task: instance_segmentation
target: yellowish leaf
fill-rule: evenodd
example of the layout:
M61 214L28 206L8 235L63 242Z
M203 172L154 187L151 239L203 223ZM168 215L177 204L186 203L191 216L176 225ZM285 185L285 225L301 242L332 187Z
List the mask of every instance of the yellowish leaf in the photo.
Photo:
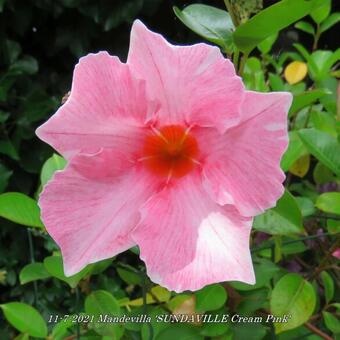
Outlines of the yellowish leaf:
M290 85L296 84L297 83L301 81L306 77L308 69L306 63L299 61L294 61L290 63L289 63L286 68L285 67L284 74L285 78Z
M183 301L174 309L173 310L173 314L176 315L188 315L189 317L193 317L193 320L195 321L189 321L189 323L198 324L200 324L196 317L197 313L195 311L196 304L196 300L194 295L191 296Z
M310 155L308 154L302 156L293 163L289 169L289 170L292 174L301 178L305 176L309 169L310 163Z
M150 293L147 293L146 298L146 303L148 304L152 304L158 302L168 302L171 296L171 293L167 289L160 286L154 286L153 288L152 286ZM138 306L142 306L143 304L143 299L141 298L137 298L137 299L129 301L123 301L121 305Z

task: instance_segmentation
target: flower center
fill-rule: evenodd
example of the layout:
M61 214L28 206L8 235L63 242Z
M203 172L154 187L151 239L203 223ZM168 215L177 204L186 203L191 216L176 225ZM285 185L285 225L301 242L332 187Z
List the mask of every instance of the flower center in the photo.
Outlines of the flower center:
M168 125L158 129L153 129L154 133L149 135L146 137L143 149L143 157L141 158L149 170L155 174L169 178L174 177L182 177L194 169L195 165L199 162L195 159L198 155L198 146L195 138L189 133L190 128L185 128L179 125Z

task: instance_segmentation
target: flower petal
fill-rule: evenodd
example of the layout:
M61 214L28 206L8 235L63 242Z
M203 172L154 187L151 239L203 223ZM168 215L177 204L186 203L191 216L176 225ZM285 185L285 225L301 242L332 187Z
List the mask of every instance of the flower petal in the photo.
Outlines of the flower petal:
M239 110L244 94L244 89L241 79L235 73L233 64L222 55L217 47L213 47L206 44L199 44L191 46L174 46L170 44L160 35L149 31L138 19L132 26L128 63L133 71L140 77L147 80L146 85L148 96L161 103L159 119L163 124L183 124L207 126L215 126L222 132L228 127L235 125L239 119Z
M197 290L208 284L229 280L236 280L254 284L254 276L249 247L249 237L252 219L241 217L233 206L222 207L211 200L205 193L198 174L191 176L187 176L155 195L142 207L142 219L131 235L140 248L140 256L146 264L148 273L151 280L177 292L188 290Z
M204 184L207 190L219 204L234 204L243 216L254 216L275 205L278 198L283 194L284 188L282 183L286 177L280 167L280 160L288 144L287 125L287 114L292 98L289 93L259 93L248 91L242 107L242 119L239 125L227 131L223 136L219 136L217 132L209 131L202 131L195 136L200 140L199 144L204 148L203 152L206 156L203 173L205 177Z
M152 102L148 103L145 97L145 82L132 77L128 66L120 62L117 57L112 57L106 52L101 52L97 54L90 54L80 59L74 70L72 88L70 96L64 105L44 124L38 128L36 132L39 138L45 141L58 151L68 158L78 151L89 152L96 152L102 147L113 147L124 144L128 148L138 144L141 137L141 128L156 108Z
M139 223L140 215L138 209L150 196L155 190L157 181L141 169L134 168L119 177L113 178L107 173L102 173L103 177L99 180L95 163L104 164L113 167L112 174L116 171L116 164L113 160L109 165L104 152L90 157L94 167L93 172L88 166L90 160L84 161L84 154L80 157L75 156L68 167L63 171L56 173L54 177L45 187L40 197L39 203L42 213L42 219L48 232L61 248L64 261L64 269L67 276L75 274L88 264L109 258L131 247L135 244L130 237L130 231Z

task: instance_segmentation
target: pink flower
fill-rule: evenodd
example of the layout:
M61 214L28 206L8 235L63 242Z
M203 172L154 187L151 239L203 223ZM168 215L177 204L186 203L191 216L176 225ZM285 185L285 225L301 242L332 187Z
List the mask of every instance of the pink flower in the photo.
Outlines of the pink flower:
M75 68L70 98L45 124L37 129L37 135L68 159L68 167L63 171L59 171L45 187L39 202L46 229L61 248L66 276L74 274L86 265L118 254L137 244L140 248L141 259L146 263L148 274L153 281L175 291L196 290L208 284L229 280L236 280L253 284L255 280L249 248L249 237L253 216L275 205L284 190L282 184L285 177L279 166L281 157L287 146L287 111L292 100L289 93L261 93L246 91L231 62L223 57L218 48L203 44L188 46L172 46L160 35L150 32L139 20L132 27L130 50L126 64L104 52L83 57Z
M332 256L337 257L335 258L340 259L340 248L337 248L332 254Z

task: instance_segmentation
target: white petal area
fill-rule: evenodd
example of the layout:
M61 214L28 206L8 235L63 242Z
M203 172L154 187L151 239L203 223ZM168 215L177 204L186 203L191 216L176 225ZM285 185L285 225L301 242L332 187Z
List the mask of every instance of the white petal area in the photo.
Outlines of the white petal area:
M142 216L141 221L133 232L132 237L140 248L140 256L146 264L148 274L153 281L169 289L178 292L189 290L197 290L209 284L224 281L243 281L251 284L255 281L249 246L249 241L252 219L240 216L236 209L231 206L222 207L214 202L206 193L200 182L200 175L188 176L166 188L161 192L153 196L142 208Z

